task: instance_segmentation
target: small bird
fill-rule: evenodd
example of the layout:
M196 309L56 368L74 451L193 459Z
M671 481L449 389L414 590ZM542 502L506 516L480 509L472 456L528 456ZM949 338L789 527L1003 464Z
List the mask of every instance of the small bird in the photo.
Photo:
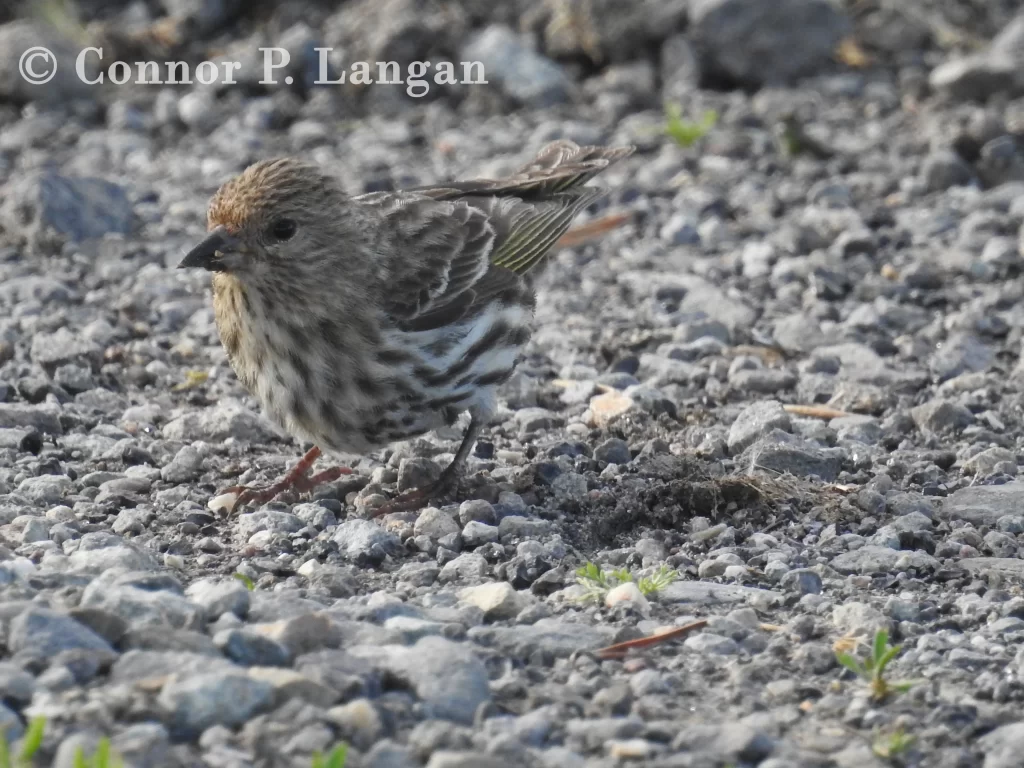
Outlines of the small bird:
M635 148L583 146L562 139L543 148L534 160L507 179L459 181L398 191L348 196L336 179L296 157L260 161L223 185L209 202L207 235L177 266L212 271L213 304L220 338L240 382L258 399L269 418L291 434L314 445L281 481L263 488L233 487L237 506L268 501L290 487L304 492L354 470L340 466L307 476L322 450L360 455L450 424L468 410L471 419L454 459L435 482L394 499L377 513L413 508L457 491L461 471L481 429L496 408L496 389L512 375L520 351L530 338L535 300L532 271L566 231L577 214L605 193L584 183Z

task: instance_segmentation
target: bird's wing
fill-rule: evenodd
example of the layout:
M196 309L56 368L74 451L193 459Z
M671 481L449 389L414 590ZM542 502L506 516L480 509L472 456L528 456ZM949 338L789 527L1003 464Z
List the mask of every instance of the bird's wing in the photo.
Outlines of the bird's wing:
M415 195L379 193L356 200L377 207L386 220L380 229L382 240L377 249L383 292L381 302L385 311L400 328L409 331L422 331L440 328L481 310L488 300L504 291L519 292L521 280L514 272L492 265L490 259L496 240L496 229L485 212L464 203L441 202Z
M439 200L459 199L468 195L511 196L530 201L540 199L546 199L555 193L562 192L582 185L616 161L633 153L633 146L619 147L581 146L565 139L547 144L531 162L523 166L508 178L499 180L483 179L456 181L410 189L409 191L424 194Z
M387 312L404 328L420 330L434 329L476 313L497 296L509 301L526 296L527 286L521 278L547 254L581 210L604 194L600 188L580 186L614 161L631 153L633 148L580 147L569 141L549 143L533 160L508 179L455 182L392 193L374 193L353 198L357 202L377 208L388 221L381 230L391 242L377 252L391 254L389 263L381 265L389 294L383 299Z
M492 264L508 269L518 274L526 274L545 256L568 229L577 215L590 204L604 195L604 190L596 187L585 187L552 194L538 202L526 202L515 198L466 196L465 202L486 212L497 233L496 243L490 258Z
M588 188L557 194L542 202L528 203L514 198L468 197L456 202L435 200L425 196L402 193L363 201L378 208L387 220L381 231L388 241L376 250L385 255L381 261L384 309L399 325L409 330L431 330L480 312L495 297L509 303L526 299L528 288L522 276L544 256L567 229L578 212L602 192Z

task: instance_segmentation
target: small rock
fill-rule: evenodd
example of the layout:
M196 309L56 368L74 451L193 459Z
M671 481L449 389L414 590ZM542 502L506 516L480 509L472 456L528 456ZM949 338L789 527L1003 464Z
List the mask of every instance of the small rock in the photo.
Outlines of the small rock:
M30 650L45 657L52 657L64 651L79 650L113 651L111 644L87 627L65 614L42 607L31 607L18 614L11 623L7 644L10 650L15 653L22 650Z
M462 525L467 525L471 522L477 522L489 525L494 525L497 521L497 516L493 506L487 501L480 499L475 500L468 500L462 503L459 508L459 520Z
M780 430L775 429L749 447L739 459L749 466L748 473L753 474L759 470L780 473L789 473L797 477L816 476L826 482L834 482L841 471L845 454L840 448L821 448L812 442L803 440Z
M599 461L603 461L613 464L628 464L632 459L631 453L628 445L625 441L618 438L610 438L597 446L594 452L594 458Z
M179 450L170 463L161 469L161 479L166 482L176 484L189 482L196 479L201 471L204 459L197 449L190 445L186 445Z
M739 645L730 638L719 635L704 632L687 638L684 642L684 647L701 654L724 655L736 655L739 651Z
M241 671L183 675L180 679L173 679L164 686L156 700L163 713L163 719L174 738L195 740L204 730L215 725L230 727L241 726L253 716L271 707L275 699L274 688L269 682L254 679Z
M55 234L58 238L78 242L102 237L108 233L131 234L134 223L133 208L125 189L119 185L100 178L66 176L52 170L44 170L8 182L4 203L0 207L0 216L13 231L19 233L38 247Z
M230 401L220 403L210 408L188 412L171 420L162 428L161 433L165 440L186 442L203 441L219 443L230 437L235 439L259 444L273 442L277 435L270 423L256 413Z
M461 52L462 61L482 62L487 79L517 102L536 108L546 108L567 102L571 98L572 84L566 73L559 65L528 47L512 29L503 25L491 25L470 39Z
M522 610L529 598L526 593L518 593L508 582L495 582L465 588L459 592L460 600L480 608L484 613L485 619L492 620L512 619Z
M473 548L492 542L498 541L500 537L500 532L498 526L490 525L475 521L469 521L462 530L462 539L463 543L466 547Z
M727 440L727 445L731 455L737 455L756 442L761 437L776 429L790 432L792 428L790 416L778 401L768 400L755 403L742 410L731 426Z
M458 523L450 513L434 507L428 507L419 513L414 526L414 534L418 536L426 536L435 542L447 535L460 533L460 528Z
M590 425L600 428L606 428L619 419L633 412L640 410L636 402L629 396L617 390L613 390L596 396L591 399L589 405Z
M398 491L402 492L428 486L439 478L442 470L437 463L428 458L419 457L404 458L399 462L397 484Z
M609 590L605 597L605 605L609 608L621 603L629 603L639 612L645 616L650 610L650 604L635 582L629 581L618 585Z
M949 431L959 431L974 423L974 416L966 407L949 400L935 399L911 409L911 415L915 424L923 431L939 434Z

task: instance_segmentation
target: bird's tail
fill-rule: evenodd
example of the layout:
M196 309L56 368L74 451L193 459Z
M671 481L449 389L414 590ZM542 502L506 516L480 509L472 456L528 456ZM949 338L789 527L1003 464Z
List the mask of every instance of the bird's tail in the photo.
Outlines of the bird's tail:
M584 184L615 162L632 154L636 148L632 146L611 147L595 146L581 146L569 140L560 140L545 145L531 162L521 168L508 181L517 181L521 187L530 188L542 193L560 192Z

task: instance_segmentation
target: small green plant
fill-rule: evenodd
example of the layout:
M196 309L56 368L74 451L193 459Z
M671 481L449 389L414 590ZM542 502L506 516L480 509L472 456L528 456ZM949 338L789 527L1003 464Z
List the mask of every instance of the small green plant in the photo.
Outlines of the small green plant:
M649 576L641 577L638 582L638 587L645 596L652 595L660 591L671 584L678 579L678 572L663 565L659 569Z
M884 675L886 667L901 652L901 646L890 646L888 632L883 629L877 631L874 637L869 657L862 661L849 653L836 651L836 659L840 664L868 683L874 699L881 701L894 693L904 693L912 687L913 682L909 681L894 682L887 680Z
M123 768L124 764L120 757L112 750L109 738L103 737L98 743L95 751L88 759L83 748L79 747L76 752L73 764L74 768Z
M593 562L588 562L576 571L577 583L586 590L581 600L600 601L613 588L623 583L636 581L638 589L646 596L653 595L678 579L678 573L664 565L651 575L636 580L631 572L626 568L609 571L603 570Z
M692 121L684 119L681 106L677 104L666 104L665 108L666 122L665 131L676 143L685 148L689 148L706 135L717 124L718 116L716 110L706 110L699 122Z
M233 577L242 583L246 588L250 592L255 590L255 585L251 578L242 573L237 572L233 574Z
M40 716L32 719L26 728L19 753L12 757L6 733L0 736L0 768L31 768L33 758L40 748L42 742L46 724L45 717Z
M348 747L345 743L335 747L326 757L319 752L314 753L312 760L311 768L344 768L346 762Z
M21 742L21 747L17 755L12 755L6 733L0 733L0 768L33 768L33 760L41 747L46 726L46 717L38 716L29 721ZM110 739L105 737L98 742L96 750L91 756L87 757L83 748L79 746L74 757L73 768L123 768L123 760L112 750Z
M899 727L889 733L877 735L872 744L872 751L877 757L895 762L901 762L904 755L909 751L916 741L916 737L906 732L904 728Z

